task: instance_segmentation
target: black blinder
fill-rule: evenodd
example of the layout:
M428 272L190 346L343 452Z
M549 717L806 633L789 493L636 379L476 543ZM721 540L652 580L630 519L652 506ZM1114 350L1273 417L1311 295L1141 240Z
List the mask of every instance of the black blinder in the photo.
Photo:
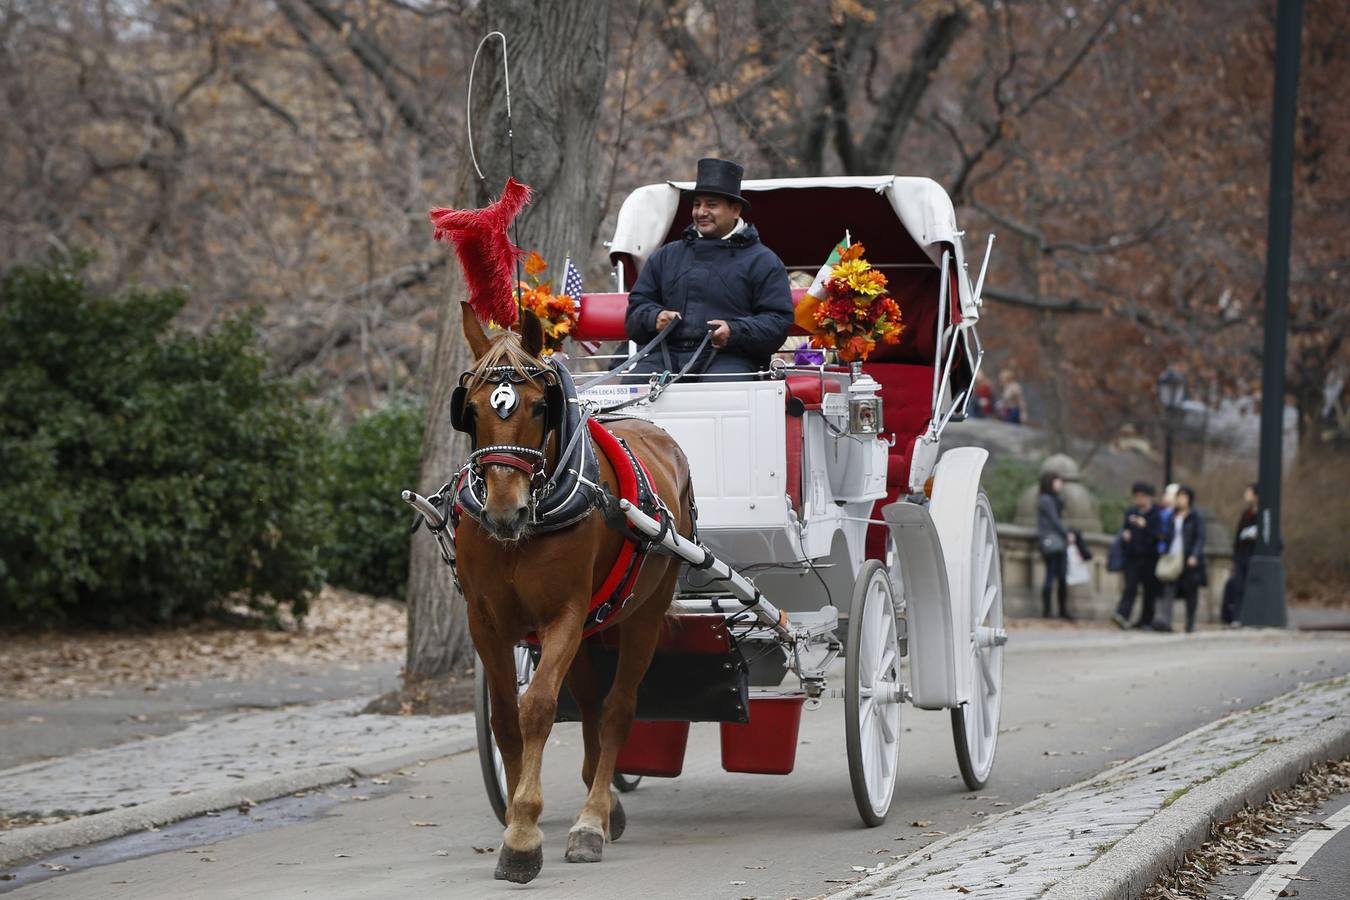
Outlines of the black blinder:
M452 426L455 430L472 434L472 424L467 409L468 388L462 384L453 391L450 403L450 420Z
M567 404L565 396L561 385L555 376L546 383L545 400L547 405L546 422L546 428L550 430L557 430L561 429Z

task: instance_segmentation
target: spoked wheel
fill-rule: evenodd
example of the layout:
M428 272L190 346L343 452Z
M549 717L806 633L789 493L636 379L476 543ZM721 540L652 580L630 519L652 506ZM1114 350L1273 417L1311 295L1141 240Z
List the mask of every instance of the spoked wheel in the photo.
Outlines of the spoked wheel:
M630 776L616 771L613 778L613 784L616 789L622 793L628 793L636 790L642 779L642 775Z
M981 492L976 503L972 544L969 635L967 644L973 681L969 702L951 710L955 748L962 777L969 790L978 790L986 784L994 762L1001 711L1004 645L1007 639L1003 616L1003 590L995 524L988 496Z
M900 680L900 660L893 595L888 571L880 561L869 559L859 571L850 608L849 631L845 654L845 708L846 742L852 790L860 816L866 825L874 827L885 823L895 789L899 759L901 685Z
M486 674L482 662L478 659L475 669L475 716L480 766L489 802L496 816L502 824L506 826L507 796L507 784L504 763L491 729L491 703ZM528 647L517 645L514 650L517 676L518 696L522 695L529 686L534 670L534 662Z

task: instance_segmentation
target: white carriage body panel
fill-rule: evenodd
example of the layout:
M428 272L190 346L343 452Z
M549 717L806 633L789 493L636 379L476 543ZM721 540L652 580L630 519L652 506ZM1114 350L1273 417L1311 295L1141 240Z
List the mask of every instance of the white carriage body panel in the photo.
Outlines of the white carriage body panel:
M700 530L755 529L782 529L790 523L786 500L785 387L781 382L731 382L672 386L644 414L669 433L680 445L689 461L699 513Z

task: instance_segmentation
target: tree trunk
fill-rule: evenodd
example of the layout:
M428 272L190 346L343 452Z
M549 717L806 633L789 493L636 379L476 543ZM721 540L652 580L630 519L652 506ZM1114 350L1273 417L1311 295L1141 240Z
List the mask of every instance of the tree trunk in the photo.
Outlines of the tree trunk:
M594 247L602 206L599 189L603 174L595 153L596 133L606 75L610 5L606 0L561 0L543 5L517 0L484 3L478 19L482 33L499 30L507 35L514 153L509 145L499 40L485 46L474 81L474 142L484 180L477 182L475 205L483 206L497 196L514 167L515 178L535 188L534 200L519 216L513 237L523 249L539 251L558 274L566 255L584 261ZM434 544L424 533L413 537L408 596L407 682L465 671L473 661L464 607ZM463 436L450 429L448 403L459 374L473 361L461 335L460 301L465 293L457 263L452 265L447 307L441 314L419 478L421 488L434 490L451 478L468 449Z

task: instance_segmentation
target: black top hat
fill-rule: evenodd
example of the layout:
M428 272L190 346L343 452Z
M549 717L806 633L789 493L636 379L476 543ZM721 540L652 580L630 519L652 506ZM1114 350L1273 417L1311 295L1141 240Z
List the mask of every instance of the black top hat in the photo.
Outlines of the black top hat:
M699 160L697 170L697 181L691 193L696 194L713 194L726 197L734 202L740 203L747 210L751 204L740 195L743 167L736 163L715 158L704 158Z

